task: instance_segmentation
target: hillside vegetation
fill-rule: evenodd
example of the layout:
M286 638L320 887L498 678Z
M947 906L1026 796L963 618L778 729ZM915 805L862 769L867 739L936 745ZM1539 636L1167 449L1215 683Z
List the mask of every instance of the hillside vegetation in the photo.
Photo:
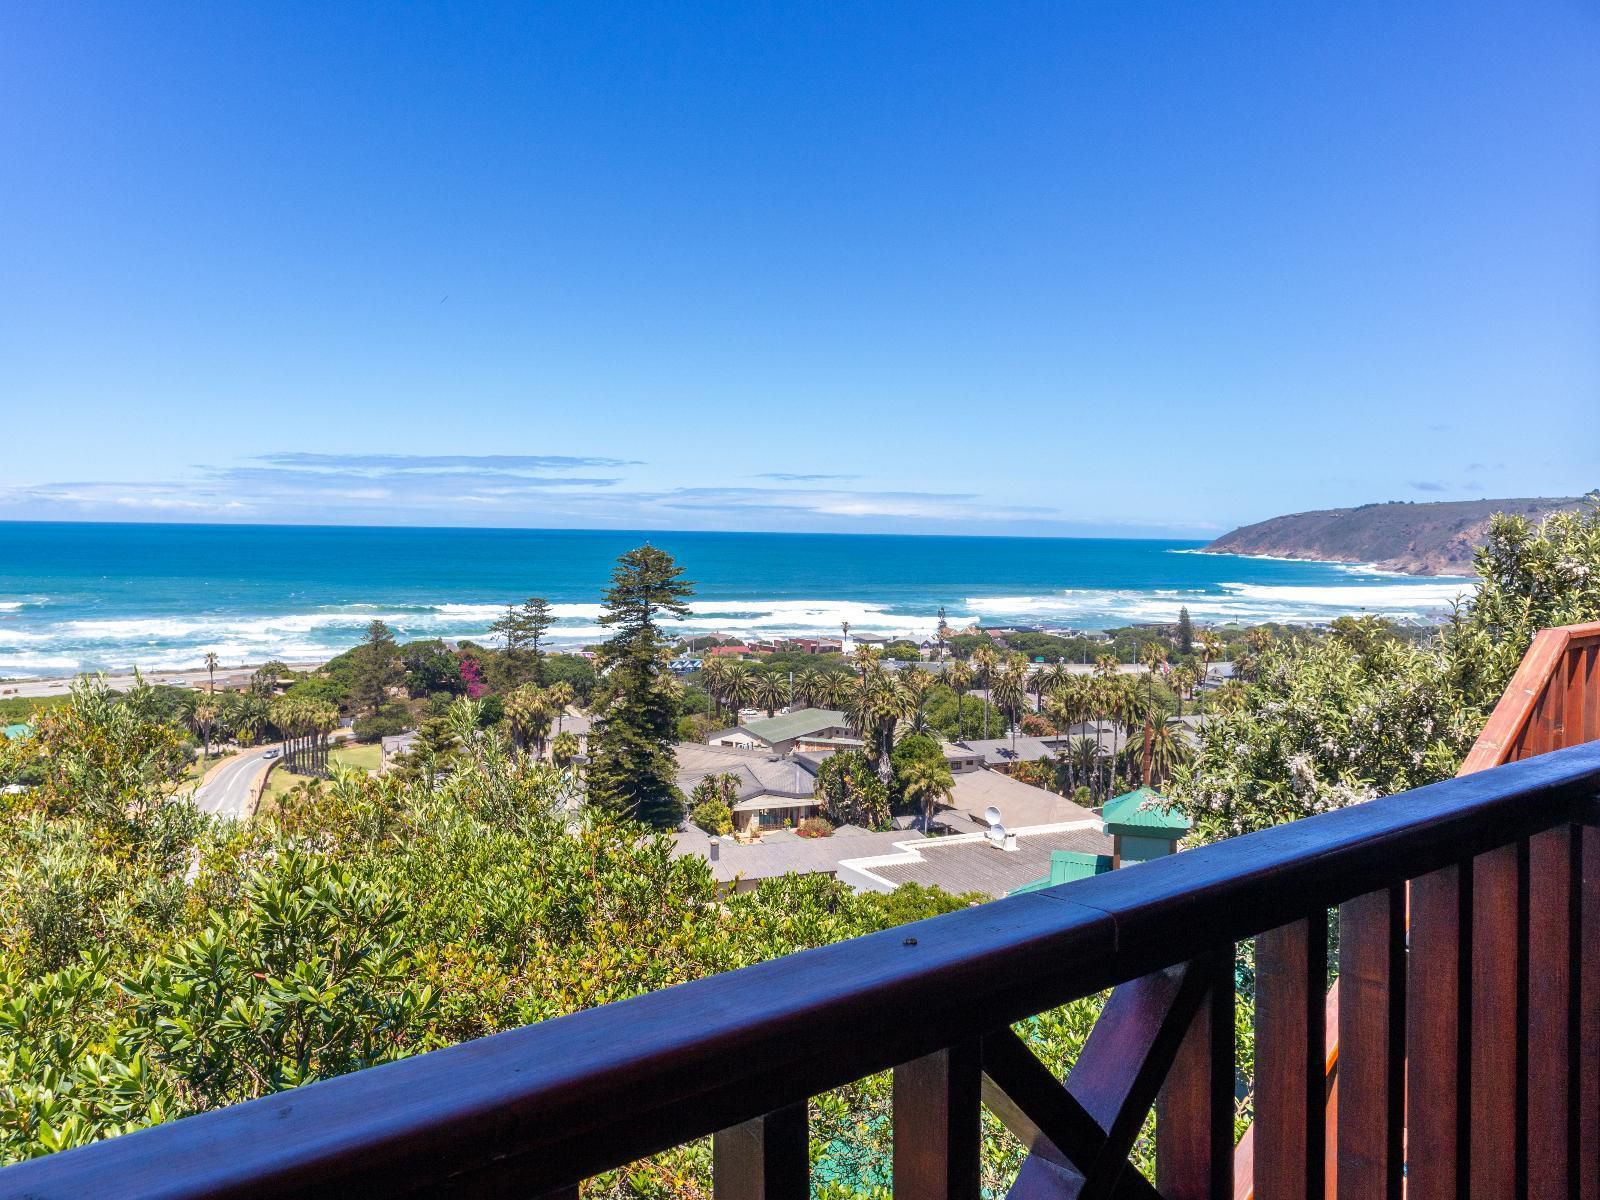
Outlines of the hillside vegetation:
M1496 513L1518 514L1537 524L1554 512L1578 509L1583 498L1510 498L1426 503L1392 502L1284 515L1239 528L1219 538L1205 548L1207 552L1374 564L1382 568L1417 575L1473 575L1475 553L1486 541L1491 516Z

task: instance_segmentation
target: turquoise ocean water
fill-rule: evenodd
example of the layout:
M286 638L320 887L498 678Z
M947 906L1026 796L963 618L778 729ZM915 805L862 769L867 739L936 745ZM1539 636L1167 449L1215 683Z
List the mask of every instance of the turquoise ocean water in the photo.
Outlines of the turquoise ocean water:
M54 675L89 669L197 667L209 649L230 666L275 657L301 661L333 654L356 642L368 620L381 616L401 637L482 637L504 603L544 595L560 617L555 640L575 643L597 639L600 595L617 554L647 541L675 555L697 587L693 613L684 632L768 636L836 631L845 619L860 633L924 636L932 630L941 604L952 622L1093 628L1172 618L1186 605L1196 621L1321 621L1362 610L1407 618L1438 614L1471 585L1465 580L1413 579L1342 565L1195 554L1196 543L1148 540L259 526L0 523L0 677Z

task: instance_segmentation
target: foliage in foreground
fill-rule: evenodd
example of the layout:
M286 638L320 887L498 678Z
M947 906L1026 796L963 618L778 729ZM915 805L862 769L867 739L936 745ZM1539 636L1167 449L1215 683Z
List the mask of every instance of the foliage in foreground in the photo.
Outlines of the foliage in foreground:
M1431 643L1403 642L1375 618L1341 619L1326 639L1280 639L1257 655L1250 678L1209 721L1198 758L1177 770L1171 796L1195 816L1197 832L1207 839L1232 836L1453 776L1539 628L1600 620L1600 506L1581 512L1555 514L1537 528L1521 516L1496 516L1477 562L1481 582L1477 593Z
M139 718L137 695L120 704L90 684L10 755L51 754L53 784L1 800L0 817L0 1163L29 1157L961 907L975 900L923 888L890 897L857 896L824 876L773 879L752 892L720 897L703 859L674 856L671 838L577 808L572 776L532 760L477 723L472 701L453 714L457 745L451 773L376 779L352 772L291 794L273 819L240 825L206 819L175 793L178 770L161 768L163 737ZM596 1192L693 1195L708 1182L706 1147L697 1144L599 1181ZM819 1130L871 1121L875 1092L864 1083L819 1103ZM72 808L70 781L81 782L91 802Z

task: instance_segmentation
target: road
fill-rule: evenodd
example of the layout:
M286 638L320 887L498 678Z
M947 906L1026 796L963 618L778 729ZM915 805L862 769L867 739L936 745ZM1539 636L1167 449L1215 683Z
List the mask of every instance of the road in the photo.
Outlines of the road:
M240 752L227 759L195 792L195 803L201 810L241 820L248 815L256 784L270 762L265 756L269 750L276 750L277 746L265 746Z

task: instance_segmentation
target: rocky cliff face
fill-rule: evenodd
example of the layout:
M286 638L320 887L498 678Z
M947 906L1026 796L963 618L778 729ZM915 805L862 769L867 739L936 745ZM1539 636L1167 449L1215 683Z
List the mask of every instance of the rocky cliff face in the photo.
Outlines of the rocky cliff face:
M1206 546L1208 552L1375 564L1381 568L1419 575L1472 575L1474 550L1483 543L1491 514L1498 512L1522 514L1537 522L1555 511L1574 509L1584 502L1579 498L1525 498L1425 503L1394 502L1286 515L1236 529Z

